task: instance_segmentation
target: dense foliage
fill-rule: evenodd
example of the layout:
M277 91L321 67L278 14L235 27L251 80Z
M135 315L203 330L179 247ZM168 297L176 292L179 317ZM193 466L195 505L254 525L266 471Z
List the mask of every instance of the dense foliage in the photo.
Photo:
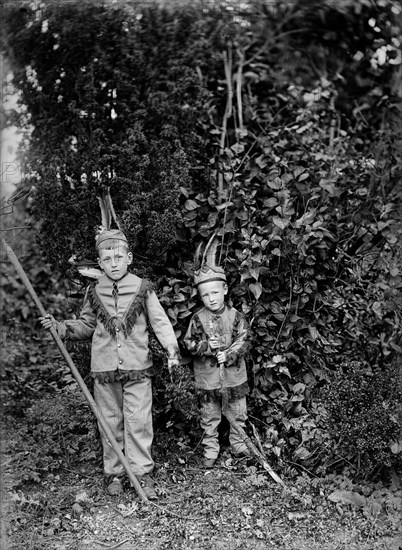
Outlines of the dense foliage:
M389 404L400 402L402 397L399 388L399 380L397 369L385 368L385 372L377 370L373 372L369 366L352 360L349 364L342 364L336 373L335 379L330 386L326 388L326 406L332 422L329 426L329 432L334 439L340 438L342 451L349 457L358 456L358 467L364 473L369 474L373 469L392 465L390 449L397 455L398 449L398 438L400 434L400 422L395 410L389 408Z
M381 464L395 464L402 451L392 418L400 415L398 392L390 391L398 376L392 378L400 353L401 290L400 221L401 172L400 131L401 92L397 77L401 67L397 20L400 9L394 1L384 1L380 5L364 2L244 4L242 13L193 5L175 9L85 2L54 7L52 2L10 10L5 47L25 110L15 116L27 129L25 186L36 186L30 207L40 226L39 241L50 265L62 275L74 276L68 260L73 254L93 259L92 241L100 218L97 196L109 189L118 218L133 247L136 273L153 277L162 302L180 338L198 304L191 282L194 251L215 233L220 240L220 259L229 276L231 299L252 324L252 350L248 362L252 390L250 413L259 419L264 447L280 460L292 460L310 467L325 468L328 458L357 439L366 439L348 459L356 465L366 456L365 475ZM322 386L334 387L333 399L346 411L356 398L354 391L343 391L332 371L342 363L347 378L351 364L375 372L376 382L385 388L382 394L384 431L379 447L357 421L347 432L342 415L319 393ZM168 384L170 398L161 409L174 406L193 415L188 367L182 367L184 384Z

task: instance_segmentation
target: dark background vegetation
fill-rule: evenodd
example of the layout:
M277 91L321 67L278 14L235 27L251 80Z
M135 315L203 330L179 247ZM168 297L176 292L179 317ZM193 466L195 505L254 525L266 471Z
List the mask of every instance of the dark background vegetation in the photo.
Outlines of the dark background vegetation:
M94 236L101 219L97 195L109 189L119 222L129 238L134 256L133 272L152 279L180 342L192 313L199 306L192 282L194 251L216 232L220 243L219 258L228 273L231 301L251 322L252 349L248 359L250 385L249 412L270 462L285 476L303 468L321 477L341 470L353 478L375 478L398 466L402 451L400 439L401 275L401 101L400 6L394 1L250 2L231 11L228 3L151 5L113 2L17 3L8 6L2 48L13 74L13 87L20 95L21 108L6 116L5 124L16 124L24 133L20 159L25 173L18 194L30 193L3 218L8 227L28 225L13 241L28 275L50 312L60 319L77 314L86 283L68 260L73 256L94 260ZM3 338L9 348L1 374L4 409L17 418L30 417L22 438L47 442L18 475L39 482L43 473L65 462L100 458L91 414L75 391L72 377L38 328L34 309L11 266L3 262L1 294ZM170 430L180 441L195 437L197 422L189 363L179 367L174 385L169 381L159 345L153 342L155 360L160 369L155 388L155 421L158 430ZM88 384L88 345L76 345L70 350Z

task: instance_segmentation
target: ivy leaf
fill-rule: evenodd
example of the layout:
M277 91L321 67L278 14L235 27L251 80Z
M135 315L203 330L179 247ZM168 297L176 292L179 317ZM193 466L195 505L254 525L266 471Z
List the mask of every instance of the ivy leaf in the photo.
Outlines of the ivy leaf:
M301 460L305 460L312 454L304 447L299 447L294 453L297 458Z
M307 265L315 265L316 261L314 256L310 255L307 256L305 261Z
M252 276L257 282L260 274L260 268L258 267L255 268L249 267L249 271L251 276Z
M197 202L191 199L189 199L185 202L184 207L186 210L191 211L197 209L199 205L198 204Z
M279 373L284 374L289 378L291 378L291 375L289 370L288 367L284 366L280 366L279 369Z
M319 186L323 188L325 190L332 196L336 196L339 194L339 190L335 185L334 183L324 179L323 179L319 182Z
M234 203L230 201L227 201L221 204L215 206L217 210L222 210L230 206L233 206Z
M399 442L393 442L390 446L391 451L393 454L397 454L402 451L402 440Z
M262 169L268 164L268 161L265 155L261 155L255 159L256 164Z
M282 188L282 180L281 182L280 178L275 178L274 180L268 181L268 185L271 189L278 190Z
M243 152L244 150L244 144L240 143L236 143L230 147L236 154L239 154Z
M281 313L282 309L280 304L277 302L275 301L271 303L271 309L272 313Z
M176 307L172 308L168 308L167 312L170 319L171 319L175 322L177 322L177 312L178 314Z
M300 382L298 383L297 383L291 388L293 393L295 393L304 392L306 385Z
M257 282L249 284L249 289L253 294L255 296L256 300L258 300L262 293L262 291L263 289L261 284L257 281Z
M263 205L266 209L267 208L271 209L275 207L279 204L277 198L275 197L271 197L269 198L264 200Z
M282 217L277 216L273 216L272 220L275 225L283 230L284 229L286 228L289 223L289 220L281 218Z
M186 297L180 292L179 293L173 296L173 301L178 302L182 302L186 301Z

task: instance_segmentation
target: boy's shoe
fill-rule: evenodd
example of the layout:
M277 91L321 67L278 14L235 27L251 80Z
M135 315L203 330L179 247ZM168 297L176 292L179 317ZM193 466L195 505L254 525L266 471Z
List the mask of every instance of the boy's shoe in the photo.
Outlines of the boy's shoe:
M108 494L112 496L119 496L123 494L123 486L121 480L117 477L113 477L110 483L108 483L107 490Z
M146 496L149 500L155 500L158 498L154 487L154 480L147 474L145 474L145 475L141 477L140 482Z
M216 460L217 459L209 458L204 458L203 461L203 467L207 469L211 469L214 467Z

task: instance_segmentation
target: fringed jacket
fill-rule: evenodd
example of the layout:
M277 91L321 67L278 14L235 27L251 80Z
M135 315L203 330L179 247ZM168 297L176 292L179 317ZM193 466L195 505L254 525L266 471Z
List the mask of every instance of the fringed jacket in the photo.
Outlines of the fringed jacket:
M59 335L63 339L67 338L73 341L92 339L91 362L91 369L93 376L107 382L114 381L121 373L132 379L152 375L152 360L149 352L147 323L149 322L162 346L171 353L178 354L178 346L173 328L149 281L128 273L118 281L113 281L105 275L88 287L82 310L79 319L60 322L58 328Z
M220 345L220 350L225 351L228 359L225 368L226 381L230 400L241 398L248 393L247 373L244 356L249 347L248 336L248 325L243 315L234 308L226 305L221 313L214 313L204 307L192 316L184 341L187 348L194 357L193 363L194 367L195 384L197 388L210 395L214 394L218 395L221 386L219 370L215 351L210 348L208 338L213 334L219 337Z

